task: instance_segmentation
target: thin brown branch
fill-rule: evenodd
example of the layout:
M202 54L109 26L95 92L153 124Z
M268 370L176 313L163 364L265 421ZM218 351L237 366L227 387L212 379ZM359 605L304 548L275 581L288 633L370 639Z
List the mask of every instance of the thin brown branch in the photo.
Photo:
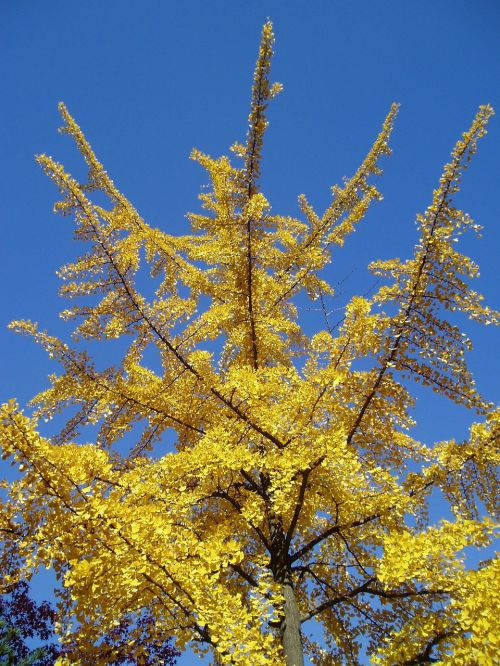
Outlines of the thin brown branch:
M336 524L321 533L315 537L300 549L290 556L290 564L301 558L310 551L317 545L327 538L341 531L347 530L362 526L375 520L380 518L382 514L378 512L377 514L373 514L362 519L341 525Z
M357 587L344 594L328 600L319 605L301 618L301 624L311 619L317 615L325 611L366 591L366 590L370 583L376 579L370 579Z
M302 472L302 479L295 508L294 513L285 537L285 544L286 552L288 552L295 530L303 505L309 477L312 471L311 467Z

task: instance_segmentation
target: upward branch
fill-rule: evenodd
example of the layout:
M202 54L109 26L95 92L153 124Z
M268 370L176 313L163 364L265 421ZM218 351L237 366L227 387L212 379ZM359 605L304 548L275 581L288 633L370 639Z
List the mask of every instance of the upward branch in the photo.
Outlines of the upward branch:
M441 276L447 277L448 290L456 289L462 293L463 307L453 305L452 309L462 309L472 318L481 319L491 312L479 304L479 300L468 290L464 290L461 282L457 284L457 274L464 271L465 257L451 250L450 240L456 240L454 233L464 222L464 216L450 207L451 196L458 191L461 176L477 147L477 142L486 132L485 127L492 113L491 107L481 107L474 120L470 129L457 144L452 153L452 161L446 165L440 181L440 187L435 191L433 201L426 214L420 218L421 238L416 250L415 258L402 267L396 263L391 271L399 277L407 276L406 283L401 286L397 283L389 293L392 299L401 303L398 313L393 319L393 330L388 337L387 350L380 363L380 367L373 385L364 400L347 437L347 443L351 443L375 397L389 368L398 365L402 356L401 367L412 369L411 359L404 358L403 341L412 342L412 331L419 331L423 324L430 324L430 329L440 324L434 313L435 301L451 302L457 300L452 291L450 299L439 289L437 294L431 292L433 279L428 267L436 266ZM457 396L475 406L482 406L469 378L466 366L462 363L454 367L449 363L444 366L444 372L452 372L465 383L463 387L450 384L446 376L440 377L443 372L440 368L432 373L433 368L428 368L427 381L438 386L451 397ZM440 339L434 335L434 342L430 337L429 344L439 346ZM451 327L447 330L449 339L455 332ZM382 302L390 299L383 296L377 299ZM460 349L456 356L461 360Z
M269 77L274 38L271 22L267 22L263 29L258 58L255 70L252 91L251 109L249 119L249 128L245 153L245 174L247 198L248 204L253 195L257 190L256 182L260 174L260 166L264 133L267 126L266 115L266 109L273 92L278 89L270 87ZM246 246L248 315L250 327L251 351L251 362L254 369L258 368L258 356L257 335L255 319L253 289L253 266L254 260L252 242L253 227L255 222L252 215L248 213L246 223Z
M254 77L252 90L251 107L249 118L249 127L245 152L245 171L248 196L250 197L256 190L256 183L260 174L260 167L264 134L267 127L266 110L269 102L281 89L280 84L270 85L269 75L273 51L274 37L272 24L269 20L263 27L258 57L254 73Z

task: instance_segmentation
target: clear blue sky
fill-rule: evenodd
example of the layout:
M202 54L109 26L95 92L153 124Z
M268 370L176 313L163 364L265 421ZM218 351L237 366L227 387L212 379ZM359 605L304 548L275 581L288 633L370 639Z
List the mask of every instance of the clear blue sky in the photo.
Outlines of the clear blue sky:
M334 307L340 307L347 293L362 293L370 283L364 268L373 258L410 255L415 239L414 215L425 209L455 141L469 125L478 105L491 102L500 114L500 3L496 0L273 0L198 0L172 1L94 0L0 0L0 77L4 97L0 109L0 214L2 223L0 348L1 352L0 400L17 397L22 404L45 386L48 372L56 371L39 348L5 329L11 318L32 318L54 333L64 335L64 326L57 314L65 306L58 297L55 270L75 255L69 220L54 217L51 211L57 192L33 161L33 154L44 151L63 161L76 176L84 172L69 139L58 135L57 101L64 99L116 183L150 223L171 233L188 231L185 213L196 208L199 188L207 180L199 167L187 159L193 145L214 155L225 153L230 144L245 137L250 86L261 26L269 16L274 22L276 35L275 77L286 89L273 104L264 156L263 187L276 212L296 214L296 196L303 191L319 210L328 203L330 185L351 174L374 139L392 100L402 104L392 142L394 155L384 163L385 174L379 185L386 198L371 211L360 229L331 265L337 280L346 278ZM500 211L500 117L495 117L466 178L458 202L486 229L482 241L468 240L466 248L482 267L479 287L491 305L499 307ZM417 409L420 436L428 440L464 436L472 416L422 394ZM480 390L492 401L500 401L498 331L467 326L477 345L471 361Z

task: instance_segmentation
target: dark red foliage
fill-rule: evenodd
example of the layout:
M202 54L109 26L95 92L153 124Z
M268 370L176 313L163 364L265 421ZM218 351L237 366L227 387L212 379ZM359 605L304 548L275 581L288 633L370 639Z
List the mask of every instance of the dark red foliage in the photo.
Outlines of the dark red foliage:
M16 631L9 633L9 646L19 662L34 656L34 647L42 649L31 663L35 666L52 666L56 658L63 653L54 633L55 611L47 601L38 604L30 597L28 583L22 581L13 586L8 594L0 595L0 619ZM146 666L162 663L166 666L173 666L180 653L173 647L170 637L160 641L149 638L155 619L147 613L137 618L130 616L123 618L119 625L102 637L101 646L104 658L112 646L115 656L109 659L107 663L123 666L131 665ZM141 656L140 660L130 658L129 640L140 635L140 642L147 645L148 655Z
M26 660L33 656L33 646L43 649L32 663L36 666L52 666L59 653L59 645L54 642L53 626L56 614L48 602L37 603L33 601L29 595L29 585L23 581L15 585L8 594L0 595L0 617L7 625L16 631L9 633L9 646L18 661ZM30 648L25 642L30 642Z

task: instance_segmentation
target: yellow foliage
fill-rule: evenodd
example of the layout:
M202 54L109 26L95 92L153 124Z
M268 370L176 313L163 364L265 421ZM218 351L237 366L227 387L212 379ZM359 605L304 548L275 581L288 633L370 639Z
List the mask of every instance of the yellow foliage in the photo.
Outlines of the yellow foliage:
M334 246L342 246L380 194L370 180L381 173L378 161L385 155L398 107L393 104L372 147L354 175L332 189L332 201L321 216L302 195L299 199L300 219L275 215L258 185L268 102L282 89L268 79L274 39L270 22L264 26L253 85L247 142L232 146L241 166L194 151L192 156L208 173L212 188L201 195L202 212L190 214L191 234L176 238L149 226L114 185L64 104L59 107L65 127L89 167L88 182L80 183L50 156L36 158L63 195L55 210L75 218L77 238L86 244L84 253L60 270L62 296L79 301L61 314L74 322L75 348L26 321L12 322L13 329L33 337L62 368L33 400L35 415L27 418L13 401L1 408L0 419L2 453L16 463L22 475L9 487L0 518L6 584L43 566L54 568L60 582L59 633L71 652L58 664L108 663L100 651L100 637L123 618L148 610L155 618L157 636L176 635L178 646L211 651L223 665L300 666L304 648L316 663L354 663L363 640L376 664L413 664L432 656L447 664L494 664L500 632L496 561L466 567L465 551L490 545L498 493L493 469L498 463L499 414L478 393L465 359L471 344L448 315L459 313L482 323L498 323L498 316L469 285L478 267L455 246L464 231L478 227L451 202L493 109L481 106L471 126L456 145L426 212L417 219L421 236L411 258L376 261L371 270L386 281L372 298L353 296L338 329L305 335L294 298L301 292L321 301L334 291L324 271ZM421 443L412 437L410 377L482 416L466 442ZM100 370L84 344L118 338L121 354L114 365ZM432 491L448 500L453 519L432 525L427 515ZM62 432L49 439L38 434L37 420L66 414ZM321 624L326 640L321 648L300 635L298 625L314 620ZM151 299L141 293L144 266L160 283ZM93 427L93 443L77 444L87 425ZM144 354L155 349L160 362L147 368ZM95 190L108 197L108 207L92 203ZM130 653L148 649L138 638Z

